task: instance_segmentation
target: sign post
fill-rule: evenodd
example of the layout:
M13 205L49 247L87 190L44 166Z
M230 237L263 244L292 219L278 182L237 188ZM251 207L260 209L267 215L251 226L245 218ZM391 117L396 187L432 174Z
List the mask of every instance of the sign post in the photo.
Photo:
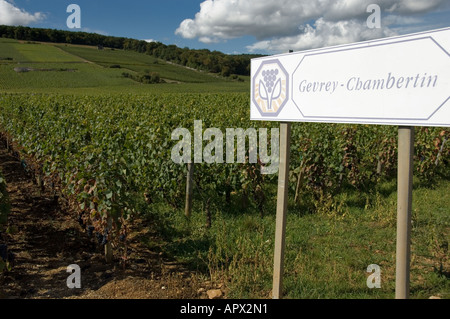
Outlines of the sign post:
M413 166L414 142L414 127L399 127L398 146L398 183L397 214L397 232L396 255L396 299L409 299L410 268L410 244L411 222L412 190Z
M272 297L274 299L279 299L282 295L284 263L285 237L287 210L289 173L290 153L291 123L280 123L280 155L277 199L276 224L274 262L273 284Z
M409 293L410 242L412 188L412 176L414 133L414 126L450 127L450 28L436 30L371 41L253 59L251 63L251 120L281 122L280 169L278 194L273 287L273 298L281 297L282 285L286 215L290 128L287 122L307 122L394 125L399 126L397 255L396 262L396 298L407 298Z

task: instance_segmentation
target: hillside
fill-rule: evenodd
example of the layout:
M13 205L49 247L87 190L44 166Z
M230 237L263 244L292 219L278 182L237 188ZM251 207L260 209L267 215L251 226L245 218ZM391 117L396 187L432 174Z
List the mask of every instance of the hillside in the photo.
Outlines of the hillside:
M160 42L148 42L141 40L120 37L108 36L92 33L67 31L63 30L34 28L19 26L12 26L0 25L0 37L26 41L48 42L52 43L97 46L113 49L117 49L142 53L172 63L190 68L228 77L236 75L241 75L248 76L250 73L250 59L261 55L254 55L244 54L238 55L229 55L216 51L211 51L207 49L196 50L187 48L180 48L175 45L166 45Z
M223 82L225 79L202 72L168 63L164 61L145 54L129 51L110 49L99 50L98 48L85 46L61 45L57 47L72 55L97 64L107 68L119 68L127 71L125 72L146 73L156 72L167 82L173 81L177 82L192 83Z
M170 92L221 91L248 91L248 84L243 79L247 77L241 76L238 81L194 70L158 59L142 53L115 49L106 49L100 50L96 47L75 45L21 41L2 38L0 42L0 87L1 91L18 92L29 92L30 90L38 92L53 90L72 93L80 88L88 89L92 92L143 92L166 91ZM155 74L159 77L161 83L153 84L144 84L135 79Z

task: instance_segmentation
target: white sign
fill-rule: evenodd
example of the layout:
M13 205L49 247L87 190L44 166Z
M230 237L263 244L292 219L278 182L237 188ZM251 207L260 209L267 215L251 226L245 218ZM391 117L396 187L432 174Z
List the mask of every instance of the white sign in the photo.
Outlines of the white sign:
M251 120L275 121L380 124L416 126L450 126L450 28L353 44L253 59L251 63Z

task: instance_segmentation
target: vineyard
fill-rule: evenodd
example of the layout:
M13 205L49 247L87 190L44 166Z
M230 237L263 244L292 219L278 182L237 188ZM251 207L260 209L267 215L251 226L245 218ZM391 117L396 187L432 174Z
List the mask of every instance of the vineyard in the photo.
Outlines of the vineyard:
M12 292L16 281L24 296L69 297L74 293L66 289L64 267L75 262L73 258L84 264L82 275L94 293L111 284L109 277L133 271L141 276L130 279L132 296L207 298L204 288L220 287L226 298L271 298L276 205L278 174L263 174L264 159L260 148L255 161L249 147L250 133L244 148L245 163L240 162L242 147L235 136L229 149L227 128L256 133L257 143L261 138L260 129L267 129L267 157L274 152L273 141L279 123L250 121L249 78L242 75L234 79L197 71L134 51L73 45L29 42L0 38L0 168L0 294L3 299L4 282ZM285 266L285 297L290 298L392 298L394 294L395 264L397 149L397 127L335 124L293 123L292 128ZM448 128L417 127L415 136L411 290L412 298L449 297L448 256L450 185L450 132ZM186 163L175 163L172 158L179 141L175 129L184 128L191 134L191 160L196 149L195 121L201 121L200 149L218 162L193 163L192 207L186 212L186 185L191 171ZM195 280L178 279L173 285L187 290L179 293L154 278L162 272L163 257L180 264L194 274ZM368 290L366 269L371 263L382 267L382 289ZM166 83L144 84L123 76L124 72L134 76L156 72ZM28 292L31 272L35 279L36 291ZM221 139L228 148L216 148ZM211 135L210 127L224 136ZM36 269L45 270L48 281Z
M187 166L171 161L171 152L176 143L170 138L175 128L185 128L194 133L194 120L202 119L204 129L217 128L224 132L229 128L277 128L276 123L249 121L248 94L184 94L129 95L125 94L91 96L46 94L1 94L0 99L0 121L3 136L9 147L39 187L51 189L70 211L90 238L106 248L107 258L127 264L127 239L135 218L144 216L158 222L161 231L174 241L164 248L195 267L225 281L236 272L247 274L239 283L242 290L249 289L251 294L240 292L239 297L254 297L270 285L271 247L277 175L261 175L261 164L240 163L232 164L195 164L194 181L194 214L190 220L183 215ZM332 220L345 220L354 206L379 209L377 204L386 203L381 194L391 195L389 191L396 176L396 127L383 126L301 124L293 124L290 187L291 197L290 210L296 218L323 217L329 227ZM448 177L450 162L450 131L439 128L416 128L415 176L419 185L430 186ZM434 226L436 246L444 249L448 232L448 214L443 213L443 221ZM442 256L439 260L441 267L448 265L448 259ZM387 220L389 226L395 216L389 216ZM358 261L358 267L367 267L363 265L365 261ZM378 217L387 215L378 211ZM203 148L211 141L205 140Z
M107 49L100 51L96 48L83 46L57 45L29 42L21 43L15 40L0 38L0 91L27 93L31 90L42 93L55 92L74 94L83 94L90 93L94 95L101 93L113 93L120 92L144 94L152 92L248 92L248 82L233 80L171 64L159 59L135 52ZM165 81L167 85L143 85L129 78L137 75L156 73ZM36 69L32 72L17 72L17 69L31 69ZM128 73L128 77L123 76Z
M190 83L221 82L224 80L211 75L168 63L159 59L146 55L131 51L113 50L105 50L99 55L97 48L93 48L76 46L58 46L60 49L73 55L111 69L112 66L119 67L124 71L121 72L131 72L146 73L157 72L163 78L167 80Z

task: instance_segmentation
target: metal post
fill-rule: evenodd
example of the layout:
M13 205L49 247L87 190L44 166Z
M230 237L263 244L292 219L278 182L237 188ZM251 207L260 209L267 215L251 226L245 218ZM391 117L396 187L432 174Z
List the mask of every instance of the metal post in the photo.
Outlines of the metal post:
M411 222L412 190L413 166L414 142L414 127L399 127L398 146L398 182L397 215L397 232L396 255L396 288L395 295L396 299L405 299L409 298L410 271L410 244Z
M286 222L288 195L289 169L290 155L291 124L289 123L280 123L280 151L279 174L278 183L277 202L276 225L275 241L274 262L273 285L273 290L272 295L273 299L279 299L282 294L284 263L285 237Z

